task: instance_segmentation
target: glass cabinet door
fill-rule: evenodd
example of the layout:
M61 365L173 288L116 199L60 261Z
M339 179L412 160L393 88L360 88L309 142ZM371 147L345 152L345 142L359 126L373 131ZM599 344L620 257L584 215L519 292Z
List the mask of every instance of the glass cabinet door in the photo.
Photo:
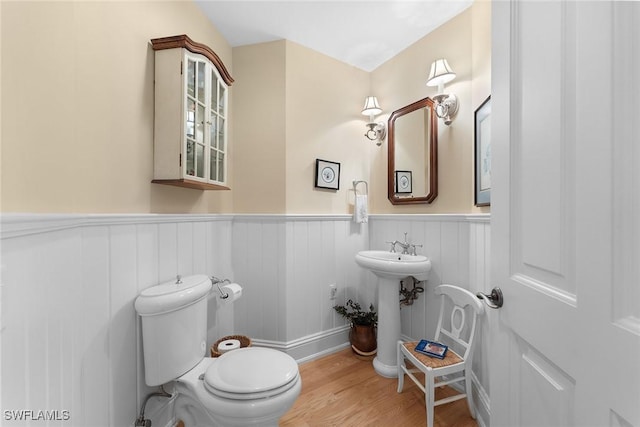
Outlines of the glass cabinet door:
M226 180L224 162L225 162L226 140L226 120L225 116L226 110L226 89L223 82L212 69L211 74L210 120L211 124L210 133L210 152L209 150L210 172L209 179L218 183L224 183Z
M226 180L225 162L226 158L226 115L227 89L225 83L219 76L212 65L205 60L201 60L195 55L186 54L186 111L185 142L186 160L184 173L189 176L218 184L224 185Z
M204 155L206 150L205 131L206 87L206 62L188 58L187 60L186 127L186 166L185 171L186 175L202 178L205 178L205 159Z

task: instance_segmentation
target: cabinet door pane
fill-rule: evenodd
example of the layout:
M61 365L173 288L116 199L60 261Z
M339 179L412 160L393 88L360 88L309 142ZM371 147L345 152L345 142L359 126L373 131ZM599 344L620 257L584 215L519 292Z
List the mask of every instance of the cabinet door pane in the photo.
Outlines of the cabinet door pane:
M217 102L218 98L218 79L215 73L212 70L211 75L211 90L210 107L212 111L217 112L218 110Z
M190 96L195 97L195 87L196 83L195 80L196 76L195 69L195 62L192 60L187 60L187 94Z
M204 156L205 152L204 149L204 145L198 144L196 144L196 162L197 166L196 168L197 176L201 178L204 178Z
M225 107L226 109L225 100L225 95L226 89L222 86L221 85L219 89L218 100L218 111L221 116L225 116L226 114Z
M217 169L218 177L218 181L223 182L224 180L224 162L225 154L220 152L218 152L218 171Z
M215 114L211 114L210 119L211 126L210 127L210 145L213 149L218 147L217 135L218 137L218 132L217 130L218 126L217 122L217 118Z
M205 110L204 106L198 103L197 105L196 118L196 142L200 143L204 143L204 126Z
M217 127L218 135L218 140L219 142L217 148L221 151L225 151L224 140L225 142L225 119L221 117L218 120L218 129Z
M198 94L197 98L199 102L205 103L205 62L198 62L197 67L197 82Z
M217 181L217 151L213 149L210 149L210 174L209 179L215 181Z
M188 138L195 138L195 119L196 121L195 112L195 102L189 98L187 101L187 115L186 130L186 134Z
M195 175L195 145L194 141L188 140L187 141L186 166L186 174L193 176Z

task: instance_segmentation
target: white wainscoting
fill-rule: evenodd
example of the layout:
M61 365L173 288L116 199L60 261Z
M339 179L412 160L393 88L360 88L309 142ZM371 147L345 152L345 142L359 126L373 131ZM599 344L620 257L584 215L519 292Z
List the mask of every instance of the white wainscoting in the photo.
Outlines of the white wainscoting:
M134 299L142 289L173 278L178 274L187 275L198 273L232 275L230 254L232 217L218 216L90 215L2 215L2 380L2 410L68 410L71 419L63 425L81 426L125 426L133 424L143 397L151 391L144 383L139 322L133 306ZM209 339L232 332L232 310L216 308L216 298L210 298ZM152 399L147 407L147 416L163 405L159 399ZM13 425L2 413L4 425ZM14 425L29 425L22 421Z
M485 215L371 215L369 224L354 224L349 215L294 216L290 215L2 215L1 336L2 409L70 410L72 426L131 426L145 396L151 391L144 383L139 323L132 305L140 290L180 275L203 273L233 280L243 285L243 297L232 305L220 305L215 297L210 299L209 344L224 335L240 333L250 336L255 344L281 349L302 362L347 346L348 327L331 308L351 298L365 304L376 301L375 276L355 265L354 256L360 249L386 249L385 241L402 239L406 230L412 242L424 245L419 252L431 257L434 266L425 292L414 305L402 309L402 332L406 337L419 338L433 331L437 307L433 297L433 287L445 282L486 293L489 288L489 217ZM481 420L488 411L488 373L482 337L474 363L475 381ZM165 410L153 424L166 425L166 408L156 398L147 405L147 416ZM337 284L337 300L329 300L329 284Z
M284 350L298 360L304 361L326 353L338 347L344 347L348 334L345 321L332 309L333 305L342 304L350 298L359 301L376 303L376 290L374 286L366 286L364 280L366 272L355 264L355 253L368 248L368 225L354 224L349 215L324 216L237 215L234 221L233 267L236 280L244 285L243 299L237 302L235 312L235 327L241 333L253 337L259 344ZM336 300L329 300L329 284L337 284Z

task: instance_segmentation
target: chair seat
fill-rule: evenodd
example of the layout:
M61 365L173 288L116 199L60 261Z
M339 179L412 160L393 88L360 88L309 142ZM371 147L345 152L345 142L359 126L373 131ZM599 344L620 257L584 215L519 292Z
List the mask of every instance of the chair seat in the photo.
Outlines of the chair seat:
M402 344L411 354L414 357L421 363L425 366L431 368L439 368L454 365L463 362L463 359L450 349L448 349L444 359L440 359L435 357L431 357L422 353L415 351L418 341L408 342Z

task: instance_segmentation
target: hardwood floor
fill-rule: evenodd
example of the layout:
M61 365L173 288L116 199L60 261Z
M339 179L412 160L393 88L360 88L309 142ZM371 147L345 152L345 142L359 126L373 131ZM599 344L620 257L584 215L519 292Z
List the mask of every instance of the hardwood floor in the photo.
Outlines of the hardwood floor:
M302 392L292 409L281 419L280 427L305 427L352 426L401 427L426 426L424 395L410 379L406 378L403 393L397 393L397 380L384 378L375 373L371 360L358 359L349 348L336 353L300 366L300 371L302 378ZM465 399L435 407L435 427L477 427L477 423L471 418ZM445 387L436 391L436 399L455 393L452 389Z

